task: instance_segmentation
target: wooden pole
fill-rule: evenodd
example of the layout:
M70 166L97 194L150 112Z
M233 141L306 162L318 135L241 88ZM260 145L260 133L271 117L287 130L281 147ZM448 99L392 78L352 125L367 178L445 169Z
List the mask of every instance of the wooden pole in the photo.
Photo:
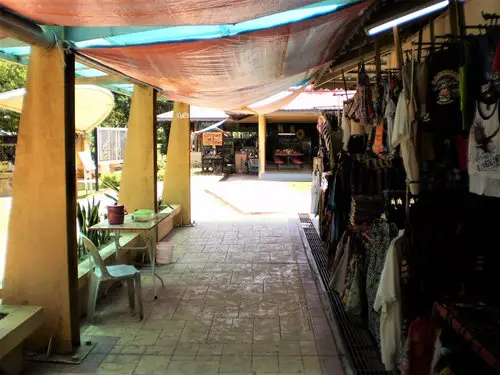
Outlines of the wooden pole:
M67 266L69 293L71 341L74 348L80 346L80 329L78 295L78 255L76 250L77 246L77 236L75 223L77 198L76 183L75 132L75 56L72 52L64 53L64 104L65 150L66 200L66 212Z
M430 26L430 36L431 48L431 52L433 52L435 47L435 26L434 19L432 19L429 26Z
M423 28L422 27L419 31L418 42L419 43L418 47L417 62L421 62L422 52L423 32Z
M95 171L95 181L96 186L95 188L97 193L99 190L99 162L98 164L99 159L98 138L98 129L94 127L93 131L94 135L94 151Z
M379 39L375 40L375 57L376 73L376 77L378 83L380 81L381 73L381 63L380 44Z
M457 0L451 0L449 5L448 10L450 21L450 30L452 35L454 36L458 36L460 31L459 28L458 8L458 4Z
M194 151L197 152L199 152L200 147L199 146L199 136L195 134L195 138L194 143L195 143L195 147ZM199 129L199 125L198 121L195 121L194 124L194 132L197 132Z
M266 119L264 115L258 115L258 145L259 167L259 179L265 173L266 169L266 148L267 128Z
M152 134L153 140L153 151L154 149L153 158L153 189L154 207L154 211L157 213L159 209L158 204L158 193L157 189L158 185L157 181L158 179L158 142L157 135L158 127L156 114L157 112L157 95L158 93L156 89L153 92L153 130ZM156 236L157 239L157 233Z
M458 1L457 3L458 23L459 30L459 34L462 38L466 33L465 29L466 25L466 19L465 15L464 4L462 1Z
M400 38L399 30L398 26L394 26L393 29L394 44L396 49L397 57L397 63L396 67L397 69L401 69L403 65L403 53Z

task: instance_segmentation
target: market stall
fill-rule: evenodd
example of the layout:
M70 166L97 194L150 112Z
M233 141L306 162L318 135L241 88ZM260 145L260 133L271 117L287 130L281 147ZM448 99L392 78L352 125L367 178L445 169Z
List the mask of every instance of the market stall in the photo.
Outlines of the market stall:
M223 173L234 173L234 147L233 138L226 132L220 130L216 131L202 133L202 143L203 147L202 156L202 171L206 173L222 174Z
M500 305L496 289L499 259L495 219L500 205L500 15L484 13L484 25L462 25L463 30L482 30L481 35L434 35L432 42L417 40L397 67L370 72L362 61L357 70L357 85L355 98L345 101L340 122L322 115L317 125L321 143L314 169L311 212L318 216L318 229L313 229L308 215L300 217L311 249L311 259L318 271L318 280L325 288L324 301L332 306L332 316L356 369L369 370L373 373L398 372L405 374L500 374L500 341L497 333ZM366 359L368 354L380 358L380 366ZM342 138L342 147L336 146L335 139Z

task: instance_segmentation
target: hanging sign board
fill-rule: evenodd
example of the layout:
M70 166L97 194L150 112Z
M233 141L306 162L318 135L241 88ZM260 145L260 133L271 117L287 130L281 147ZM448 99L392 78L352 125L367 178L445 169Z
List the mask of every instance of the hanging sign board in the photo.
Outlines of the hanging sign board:
M222 146L223 144L223 134L219 132L205 132L207 133L203 133L203 145L206 146Z

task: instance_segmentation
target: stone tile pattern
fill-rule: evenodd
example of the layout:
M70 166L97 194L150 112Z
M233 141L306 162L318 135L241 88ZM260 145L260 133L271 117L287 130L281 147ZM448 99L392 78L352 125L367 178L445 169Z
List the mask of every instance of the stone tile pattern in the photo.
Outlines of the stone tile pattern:
M98 303L96 323L82 328L83 338L98 344L80 366L32 364L25 373L34 375L51 374L147 375L238 374L276 374L343 375L341 363L310 270L295 220L289 219L262 219L258 221L246 221L230 223L202 223L194 227L177 228L164 240L175 244L175 263L157 268L167 284L165 288L159 288L159 300L153 300L151 277L146 269L143 273L143 292L145 296L145 319L141 322L128 309L126 287L118 287Z

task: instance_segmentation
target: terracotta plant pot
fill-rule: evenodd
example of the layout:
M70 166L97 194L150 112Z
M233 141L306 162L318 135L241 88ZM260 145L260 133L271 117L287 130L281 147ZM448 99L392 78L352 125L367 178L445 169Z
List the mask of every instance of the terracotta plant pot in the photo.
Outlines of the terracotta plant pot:
M123 205L116 204L111 206L107 206L107 216L109 224L114 225L116 225L123 224L126 213L124 206L125 205Z

